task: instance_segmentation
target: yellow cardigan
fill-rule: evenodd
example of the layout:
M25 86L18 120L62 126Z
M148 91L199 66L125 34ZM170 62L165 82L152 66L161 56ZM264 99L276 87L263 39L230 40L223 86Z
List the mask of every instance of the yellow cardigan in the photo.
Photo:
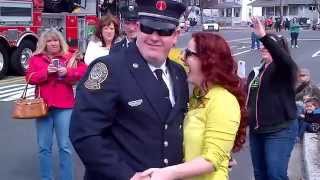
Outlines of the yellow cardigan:
M184 151L185 161L189 161L200 156L212 163L214 168L214 172L197 177L191 179L193 180L228 180L228 166L230 155L234 142L237 131L239 127L241 114L240 111L240 107L236 97L227 90L220 86L213 86L205 96L202 104L201 104L195 108L191 108L187 114L184 125ZM194 101L190 101L190 107L194 106Z

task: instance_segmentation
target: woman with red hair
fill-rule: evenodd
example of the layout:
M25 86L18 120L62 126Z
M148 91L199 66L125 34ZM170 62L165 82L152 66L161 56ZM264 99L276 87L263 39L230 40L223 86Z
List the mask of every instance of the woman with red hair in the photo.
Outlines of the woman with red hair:
M152 180L157 180L164 179L169 180L190 178L200 180L224 180L228 179L228 166L231 152L239 151L245 142L246 130L246 122L245 95L241 80L237 75L237 66L231 54L230 48L225 40L220 35L209 33L199 32L192 35L192 39L188 42L188 47L185 51L185 62L189 69L188 76L188 81L195 86L194 93L190 100L190 104L189 111L186 117L184 127L184 152L185 162L180 164L159 169L150 169L144 172L143 175L150 175Z

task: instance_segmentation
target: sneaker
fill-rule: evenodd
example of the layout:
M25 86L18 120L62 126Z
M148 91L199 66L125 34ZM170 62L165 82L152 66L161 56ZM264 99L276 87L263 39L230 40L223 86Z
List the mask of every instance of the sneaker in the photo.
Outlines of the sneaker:
M291 45L291 48L294 48L294 45Z
M297 45L295 45L295 48L299 48L299 46Z

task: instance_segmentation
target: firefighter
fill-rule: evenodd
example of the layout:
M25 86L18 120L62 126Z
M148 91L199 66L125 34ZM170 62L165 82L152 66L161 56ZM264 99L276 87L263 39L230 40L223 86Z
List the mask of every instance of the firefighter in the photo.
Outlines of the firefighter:
M122 40L114 44L115 45L111 48L110 53L117 51L122 48L128 48L130 43L131 42L135 42L137 34L138 26L138 18L137 7L132 5L133 6L126 6L121 10L122 20L122 25L125 35Z
M102 57L92 62L86 75L79 84L77 88L77 102L73 112L70 127L70 138L86 169L85 180L135 180L150 179L141 176L141 172L151 167L163 167L181 163L183 159L183 122L186 111L189 94L186 73L181 66L167 58L170 49L176 42L179 35L179 18L186 8L183 4L172 0L161 1L155 0L137 0L139 11L139 23L136 43L132 43L128 48L124 48L107 56Z

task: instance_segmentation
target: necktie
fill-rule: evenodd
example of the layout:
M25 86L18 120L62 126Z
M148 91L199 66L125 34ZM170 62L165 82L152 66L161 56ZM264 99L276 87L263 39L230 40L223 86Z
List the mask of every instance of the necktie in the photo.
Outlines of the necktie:
M165 119L167 119L170 112L172 108L172 107L169 96L169 90L167 86L162 77L162 75L163 71L161 69L157 69L154 71L155 73L161 88L160 90L159 88L160 92L160 99L159 104L161 108L160 110Z
M162 88L164 94L162 94L166 97L169 97L169 90L167 86L162 77L162 73L163 73L162 69L157 69L154 71L159 82Z

